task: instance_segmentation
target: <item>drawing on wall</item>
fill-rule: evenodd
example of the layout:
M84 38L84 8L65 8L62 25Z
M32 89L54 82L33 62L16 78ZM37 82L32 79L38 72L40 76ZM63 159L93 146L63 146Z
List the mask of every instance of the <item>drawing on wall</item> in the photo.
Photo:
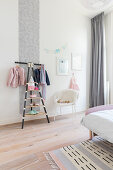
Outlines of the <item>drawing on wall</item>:
M65 58L63 58L57 57L57 75L69 75L69 60Z
M82 70L82 59L81 55L71 54L72 68L72 70L77 70L78 71Z

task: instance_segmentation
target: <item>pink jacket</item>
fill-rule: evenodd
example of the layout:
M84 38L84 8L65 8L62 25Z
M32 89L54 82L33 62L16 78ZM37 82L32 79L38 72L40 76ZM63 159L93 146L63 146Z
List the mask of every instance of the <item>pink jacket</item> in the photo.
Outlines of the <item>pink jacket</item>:
M24 69L20 67L14 67L10 69L8 77L7 86L14 87L12 88L17 88L18 86L25 85L25 76Z

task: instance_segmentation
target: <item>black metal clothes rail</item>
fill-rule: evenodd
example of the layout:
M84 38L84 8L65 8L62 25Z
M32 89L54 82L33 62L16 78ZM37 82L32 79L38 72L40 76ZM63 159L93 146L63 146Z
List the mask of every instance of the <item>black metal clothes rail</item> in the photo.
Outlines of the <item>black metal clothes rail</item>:
M28 63L30 63L34 65L41 66L44 64L39 64L30 62L26 63L28 62L17 62L16 60L15 64L23 64L28 65Z
M28 97L27 99L28 87L29 78L30 68L32 70L32 74L34 78L34 71L33 67L34 65L41 66L45 66L43 64L39 64L30 62L26 63L28 62L15 62L15 64L23 64L27 65L28 69L27 74L27 80L25 93L24 104L23 112L22 123L22 130L24 127L24 121L26 113L25 114L26 110L26 105L27 101ZM43 97L42 99L42 94L41 94L39 86L37 82L35 82L35 86L37 86L39 90L38 89L39 96L41 100L42 104L46 117L46 118L48 122L49 123L50 123L46 108L44 102ZM30 92L30 95L32 95L32 89ZM33 98L30 99L30 100L32 104L32 100L35 98L31 99ZM31 109L32 111L32 106Z

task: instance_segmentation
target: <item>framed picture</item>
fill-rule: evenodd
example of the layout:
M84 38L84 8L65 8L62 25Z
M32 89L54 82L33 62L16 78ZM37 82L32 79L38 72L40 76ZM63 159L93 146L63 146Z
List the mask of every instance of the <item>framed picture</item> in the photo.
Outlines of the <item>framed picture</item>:
M69 75L69 60L65 58L63 58L57 57L57 75Z
M82 57L79 55L72 54L72 60L71 58L72 62L72 70L78 70L78 71L82 70Z

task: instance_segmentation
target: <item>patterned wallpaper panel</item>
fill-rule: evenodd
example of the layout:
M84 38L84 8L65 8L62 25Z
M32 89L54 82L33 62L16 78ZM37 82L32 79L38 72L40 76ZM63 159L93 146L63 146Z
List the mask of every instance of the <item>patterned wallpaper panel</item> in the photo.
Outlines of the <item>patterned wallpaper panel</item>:
M32 62L39 63L39 0L19 0L19 61L28 62ZM20 97L20 112L21 114L23 110L24 96L25 92L25 88L24 87L20 87L19 91ZM26 74L27 72L27 66L22 65L22 66L25 70Z

